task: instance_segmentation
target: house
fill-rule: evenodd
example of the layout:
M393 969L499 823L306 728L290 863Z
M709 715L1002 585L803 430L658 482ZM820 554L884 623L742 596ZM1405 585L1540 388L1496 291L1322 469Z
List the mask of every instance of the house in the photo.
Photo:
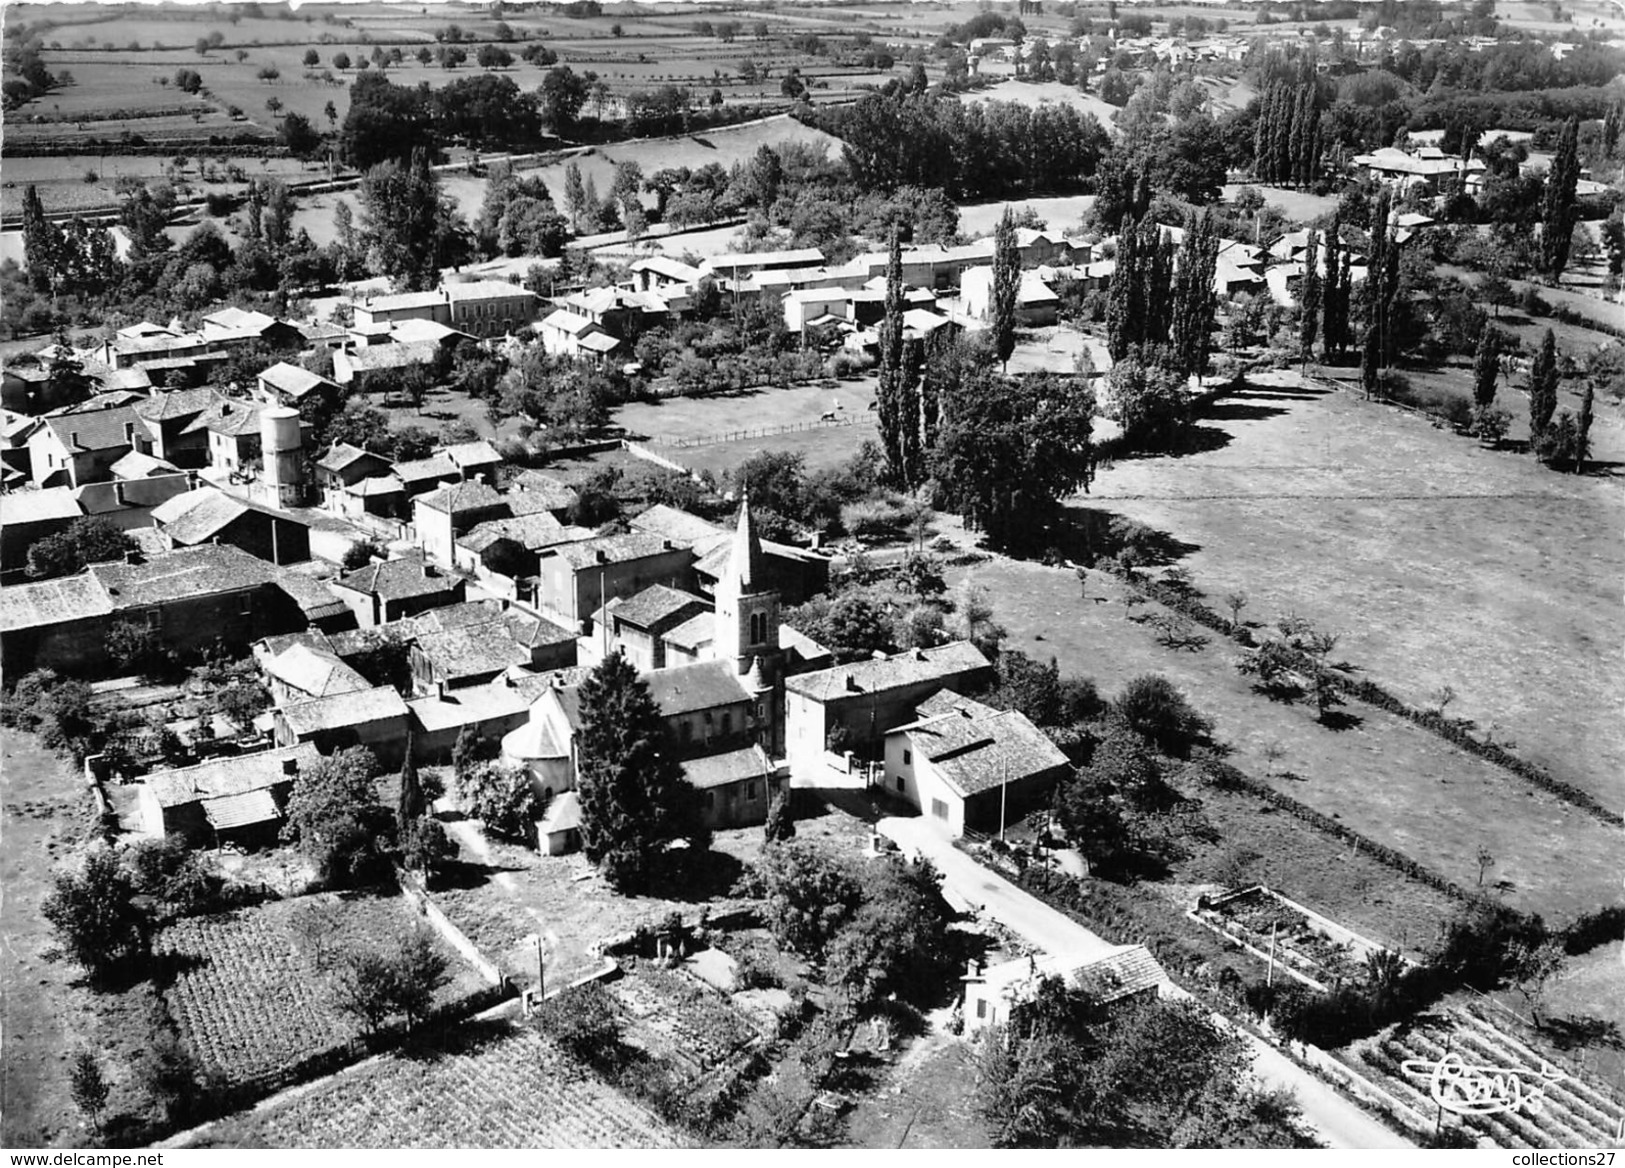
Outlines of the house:
M316 483L325 493L341 493L347 488L370 478L390 474L392 463L382 456L343 442L335 444L314 463Z
M974 962L965 979L962 1011L967 1037L996 1025L1008 1025L1012 1009L1033 999L1042 981L1058 977L1070 988L1085 995L1097 1009L1121 1009L1134 1003L1156 1000L1172 990L1172 982L1145 945L1125 945L1103 955L1096 951L1021 958L980 969Z
M509 482L509 504L515 515L527 515L543 509L562 522L566 522L579 497L574 489L560 479L536 470L523 470Z
M0 669L12 677L41 666L69 673L103 676L109 671L106 649L108 633L120 622L144 625L162 638L165 647L178 654L241 649L266 636L341 622L348 614L320 583L278 567L233 546L208 544L142 562L96 564L77 575L0 589Z
M1060 299L1035 273L1023 271L1017 297L1017 322L1021 327L1036 328L1055 324L1059 317ZM987 321L991 319L994 279L994 267L973 267L964 272L961 281L961 306L966 316L976 320Z
M429 559L449 567L455 563L455 540L483 521L511 516L505 497L485 482L476 480L448 484L413 500L413 522L419 544Z
M408 500L436 489L441 485L461 481L462 472L445 453L435 453L425 458L394 463L391 473L401 482Z
M259 343L274 351L295 350L305 347L305 337L298 327L264 313L233 307L228 307L203 316L199 331L202 337L212 345L225 349Z
M392 472L360 480L329 495L326 501L330 507L341 514L351 518L369 515L391 519L403 519L406 514L407 490L401 479Z
M721 829L756 825L765 822L770 804L783 787L785 776L777 770L760 745L753 744L720 753L705 755L683 761L681 767L685 781L699 793L702 821L708 828Z
M334 594L355 614L358 624L364 628L391 623L441 606L463 603L466 587L462 578L449 574L417 557L376 561L344 574L329 584Z
M567 854L580 848L581 809L578 794L573 791L565 791L549 800L542 819L537 822L538 838L546 853L551 856Z
M300 775L316 763L321 755L312 745L298 744L250 754L222 756L191 767L151 773L138 780L137 805L142 833L155 838L178 835L194 846L218 847L222 844L275 844L291 792Z
M26 567L28 550L35 543L65 529L75 520L83 517L85 513L73 489L63 486L38 490L16 491L6 494L0 502L0 574L8 579L23 573Z
M539 555L542 550L562 544L595 538L592 529L563 525L547 510L534 513L483 521L456 539L454 547L454 567L476 574L497 574L517 579L535 575Z
M56 367L51 359L43 352L23 357L0 372L0 404L6 409L30 415L36 415L77 404L88 396L93 383L86 376L69 372L74 366Z
M339 397L338 388L334 381L299 366L280 361L260 373L256 379L256 389L260 397L269 404L296 407L308 396L314 393L330 395L335 401ZM335 369L337 357L341 354L335 354Z
M569 628L583 627L583 633L590 632L590 616L613 598L627 598L655 583L681 588L688 580L694 554L688 549L657 537L632 532L559 545L544 549L539 558L537 604L544 613Z
M886 732L883 781L887 791L917 807L957 838L967 831L996 832L1041 806L1046 806L1057 782L1070 770L1067 756L1020 711L1000 711L945 689L917 706L915 720Z
M169 549L214 544L232 545L275 565L310 560L309 527L287 514L278 512L210 487L202 487L170 499L152 511L152 521Z
M110 479L112 465L132 450L149 450L150 444L145 425L139 415L129 405L114 408L61 414L43 418L28 440L32 478L37 487L66 486L76 487Z
M891 656L858 661L787 677L784 681L786 746L793 775L817 781L826 771L825 751L833 748L863 749L878 756L888 731L914 720L914 711L923 700L942 689L973 690L991 676L991 666L975 645L961 641L929 649L910 649Z
M614 287L598 287L571 294L556 301L556 307L592 322L611 335L624 341L632 341L648 329L662 325L669 320L671 313L668 304L659 294Z
M630 518L627 525L634 531L655 536L692 549L696 557L693 567L695 590L701 598L709 599L728 564L735 533L709 521L667 505L657 504ZM778 593L783 604L795 605L827 590L831 560L829 554L765 540L760 542L761 555L760 570L767 585Z
M492 482L497 468L503 465L504 459L488 441L477 440L442 447L440 451L456 466L464 480L481 479L488 483Z
M621 341L587 317L565 309L556 309L536 324L534 330L547 354L586 361L600 365L621 347Z
M215 390L204 388L152 392L146 399L135 404L134 409L146 428L148 439L147 447L152 454L179 467L198 468L208 463L207 431L195 425L201 415L213 408L223 398Z
M400 344L371 345L354 352L338 351L333 354L334 379L338 385L361 393L371 392L376 385L393 376L397 371L413 368L432 369L441 358L442 351L438 343L429 340Z
M729 254L714 256L705 261L702 269L705 274L735 281L765 271L781 271L821 268L825 262L825 255L817 247L765 252Z
M640 671L658 670L667 667L667 646L663 635L700 614L711 612L711 603L698 596L661 584L655 584L629 597L612 599L592 614L593 631L582 635L577 650L578 661L583 665L593 665L618 650Z
M122 530L132 531L150 529L152 511L168 500L197 487L196 472L178 473L128 480L114 480L87 484L74 492L83 513L105 519Z
M408 728L408 710L405 701L392 686L379 687L333 694L282 707L275 712L273 735L278 746L312 745L325 754L356 745L368 747L383 766L399 765L403 760Z
M443 285L434 291L412 292L374 297L353 306L356 325L367 326L413 320L433 321L479 338L508 335L534 318L537 296L524 287L503 281L484 280Z
M559 673L540 674L513 667L486 684L439 690L408 699L414 756L421 762L447 762L457 738L467 731L484 743L497 743L526 724L531 708L541 693L558 682ZM579 678L574 672L566 674L572 681Z
M661 293L669 289L688 289L698 284L705 274L702 270L676 260L661 256L652 256L635 261L629 269L634 289L640 292L652 292Z
M281 638L269 638L254 645L253 653L260 672L278 707L316 699L373 688L364 677L323 644L329 644L324 636L318 644L299 639L279 648L276 643Z
M209 467L228 476L246 476L259 467L262 458L261 410L256 404L220 397L186 427L185 432L199 431L206 435Z

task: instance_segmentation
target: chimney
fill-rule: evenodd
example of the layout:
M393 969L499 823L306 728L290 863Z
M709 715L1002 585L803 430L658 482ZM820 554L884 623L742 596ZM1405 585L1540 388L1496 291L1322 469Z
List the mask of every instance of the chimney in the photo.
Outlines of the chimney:
M115 500L118 505L122 506L126 504L125 491L125 485L123 481L119 480L115 480L113 484L113 491Z
M198 488L199 478L197 471L193 470L186 471L187 490L194 490Z
M608 564L608 554L606 550L599 548L595 550L595 562L602 564Z
M299 767L297 758L288 757L282 760L282 773L285 775L297 775Z
M70 432L70 446L74 448L80 448L79 432L75 430Z
M446 701L446 682L443 680L437 680L435 684L435 695L439 701Z
M848 672L845 676L845 687L848 692L861 692L861 689L854 675Z
M125 440L127 444L134 445L135 435L135 422L126 422L124 426Z

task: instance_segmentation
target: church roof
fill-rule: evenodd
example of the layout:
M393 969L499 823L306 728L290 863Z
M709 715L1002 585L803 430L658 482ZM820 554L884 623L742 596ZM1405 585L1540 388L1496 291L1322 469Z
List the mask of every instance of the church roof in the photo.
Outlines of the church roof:
M731 549L728 567L728 578L737 585L741 593L749 593L755 584L765 582L765 575L762 569L762 547L756 534L747 497L742 503Z

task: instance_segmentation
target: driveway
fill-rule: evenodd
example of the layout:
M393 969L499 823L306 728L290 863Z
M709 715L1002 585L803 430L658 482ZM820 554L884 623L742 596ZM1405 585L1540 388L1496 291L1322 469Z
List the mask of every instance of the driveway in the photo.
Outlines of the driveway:
M879 820L876 829L896 842L908 856L925 855L942 875L944 895L954 907L984 914L1019 934L1024 940L1046 952L1108 955L1121 947L1107 941L973 860L925 818L890 817ZM1245 1038L1254 1050L1253 1072L1263 1086L1293 1091L1306 1123L1326 1146L1343 1149L1396 1149L1414 1146L1252 1033L1237 1028L1217 1012L1213 1019ZM1187 998L1191 996L1177 987L1170 987L1172 997Z

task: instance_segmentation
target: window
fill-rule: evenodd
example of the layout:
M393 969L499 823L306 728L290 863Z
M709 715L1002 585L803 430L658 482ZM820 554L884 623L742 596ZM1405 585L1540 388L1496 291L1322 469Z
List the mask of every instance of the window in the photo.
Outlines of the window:
M757 703L756 710L756 714L759 719L765 719L767 716L767 703L763 701Z
M906 790L905 779L901 776L896 777L896 787L899 792L902 792Z
M681 725L681 740L685 743L691 742L693 735L693 725L685 720Z
M912 765L911 749L905 747L903 751L903 761L904 765Z
M753 613L750 617L750 643L755 646L766 642L768 638L768 617L766 613Z
M987 1012L987 1003L985 999L978 999L976 1009L976 1015L978 1019L985 1019Z
M947 820L949 816L949 810L946 802L938 799L932 799L932 813L934 817L944 820Z
M715 793L711 791L706 791L704 799L704 806L707 811L714 809L715 803Z
M721 714L721 728L720 732L722 736L726 736L730 735L732 731L731 720L731 713L725 712Z
M755 781L747 782L746 791L746 798L751 801L755 801L758 797L758 785Z

